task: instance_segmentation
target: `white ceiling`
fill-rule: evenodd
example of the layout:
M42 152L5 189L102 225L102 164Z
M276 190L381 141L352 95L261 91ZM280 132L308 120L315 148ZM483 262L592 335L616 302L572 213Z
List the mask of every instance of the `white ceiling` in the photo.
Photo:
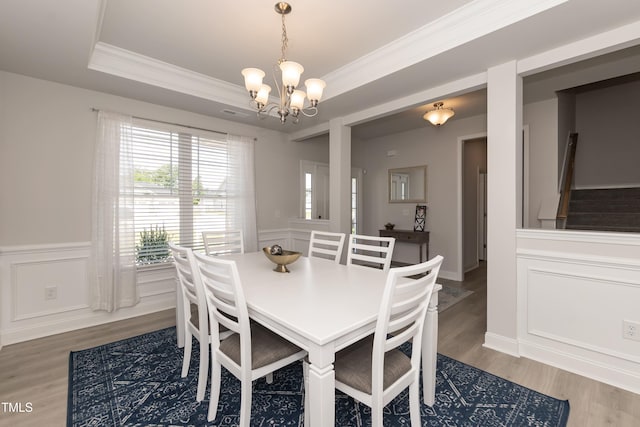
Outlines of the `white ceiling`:
M275 1L255 0L1 0L0 5L0 70L26 75L264 127L291 132L433 88L455 80L485 72L488 67L514 59L523 59L619 27L640 25L640 1L629 0L453 0L436 2L421 0L356 0L290 1L294 10L286 19L289 42L287 58L304 64L304 78L319 77L328 81L319 116L283 126L276 119L258 120L250 108L240 71L244 67L258 67L268 72L280 56L281 21L274 9ZM524 96L534 99L549 91L571 87L576 75L582 75L582 84L640 70L638 49L631 48L600 59L571 64L564 68L527 77ZM424 126L421 116L436 99L424 98L386 118L358 126L361 137L372 137L399 128ZM455 119L483 112L487 101L484 89L468 95L452 94L445 101L457 111ZM527 90L529 82L535 90Z

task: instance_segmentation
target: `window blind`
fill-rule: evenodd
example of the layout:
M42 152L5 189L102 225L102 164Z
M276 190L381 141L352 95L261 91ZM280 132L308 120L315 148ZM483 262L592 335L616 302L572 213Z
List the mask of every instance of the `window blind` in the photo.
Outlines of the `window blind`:
M166 262L170 257L167 241L198 250L203 250L202 230L224 230L227 222L227 179L229 172L228 142L220 134L141 120L134 120L132 133L133 145L133 159L135 178L134 190L135 230L137 239L136 250L136 260L139 265Z

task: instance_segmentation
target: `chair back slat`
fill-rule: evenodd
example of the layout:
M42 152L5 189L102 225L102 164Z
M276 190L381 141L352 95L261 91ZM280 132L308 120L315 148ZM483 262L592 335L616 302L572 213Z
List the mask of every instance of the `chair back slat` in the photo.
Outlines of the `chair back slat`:
M184 248L180 248L174 245L172 249L175 264L178 277L177 280L179 280L183 290L184 295L192 304L198 304L198 291L195 283L190 261Z
M388 271L390 267L395 243L395 238L391 237L365 236L367 235L350 234L349 241L347 259L347 265L351 265L378 268Z
M408 279L415 283L404 285L398 284L390 308L391 322L396 317L402 315L406 312L411 310L415 311L419 310L418 304L428 297L429 286L423 283L424 278L418 279Z
M178 290L176 291L181 292L181 298L177 298L181 303L182 321L186 329L195 334L200 342L208 342L210 334L217 334L219 331L210 331L210 325L208 319L207 305L205 294L200 275L197 269L193 252L191 249L169 242L169 246L172 253L177 274ZM197 307L197 317L198 321L196 325L191 312L192 304Z
M195 257L202 279L211 324L221 324L242 337L249 337L249 319L244 296L240 283L240 279L235 261L215 256L211 256L195 253Z
M210 316L214 317L216 321L232 331L238 333L240 332L240 327L237 319L239 314L239 310L235 303L235 296L233 287L229 285L233 279L225 269L217 269L211 267L207 268L201 268L200 274L202 275L206 298L208 306L213 305L216 310L210 310Z
M203 231L202 236L206 255L221 255L233 253L244 253L244 239L242 230L222 230L218 231Z
M308 254L309 257L317 257L332 260L337 263L339 263L341 258L345 239L345 234L341 233L317 231L313 230L311 234L309 245Z
M401 330L401 332L396 334L392 334L386 341L384 345L384 353L399 347L403 344L408 341L414 336L417 331L418 326L413 323L412 322L411 326L405 329Z

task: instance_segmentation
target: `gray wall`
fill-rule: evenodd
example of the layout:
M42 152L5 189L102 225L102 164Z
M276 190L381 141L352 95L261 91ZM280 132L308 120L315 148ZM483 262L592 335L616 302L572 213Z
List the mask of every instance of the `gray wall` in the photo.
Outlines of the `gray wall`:
M92 107L248 136L256 137L256 186L259 230L286 228L290 218L298 217L298 167L300 159L327 159L326 150L321 144L290 142L284 134L129 99L4 72L0 72L0 219L0 246L10 246L90 241L91 235L91 188L96 121L96 113L91 111Z
M430 257L439 254L444 255L444 263L441 272L442 277L452 277L456 270L460 257L458 253L458 244L460 237L457 220L458 204L458 166L461 154L460 149L462 137L472 138L480 134L486 133L486 115L449 121L446 125L437 128L425 122L423 128L367 140L352 141L352 165L366 170L363 185L363 233L376 235L386 222L393 222L398 229L412 229L415 215L415 203L388 203L388 168L397 168L421 165L427 165L427 210L426 229L430 231ZM394 251L394 260L408 262L418 262L418 249L414 244L398 243ZM386 156L389 150L397 151L394 157Z
M524 105L523 113L523 124L528 135L529 142L528 147L528 173L529 177L528 184L529 197L528 212L529 220L528 224L524 224L523 228L540 228L542 224L538 217L541 206L557 204L556 200L558 192L558 168L558 103L556 98Z
M568 141L568 135L573 132L575 132L576 126L576 113L575 94L561 92L557 94L558 100L558 177L561 177L564 160L564 157Z
M640 80L607 88L576 94L576 129L579 134L576 156L575 188L612 187L640 186Z

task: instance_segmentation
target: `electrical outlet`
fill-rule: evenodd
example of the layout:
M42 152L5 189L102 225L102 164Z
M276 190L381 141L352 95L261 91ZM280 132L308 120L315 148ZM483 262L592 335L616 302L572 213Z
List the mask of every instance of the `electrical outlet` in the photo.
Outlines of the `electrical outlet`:
M53 300L57 299L57 287L55 286L48 286L46 287L45 288L45 300Z
M640 341L640 322L625 320L623 322L623 338L638 341Z

